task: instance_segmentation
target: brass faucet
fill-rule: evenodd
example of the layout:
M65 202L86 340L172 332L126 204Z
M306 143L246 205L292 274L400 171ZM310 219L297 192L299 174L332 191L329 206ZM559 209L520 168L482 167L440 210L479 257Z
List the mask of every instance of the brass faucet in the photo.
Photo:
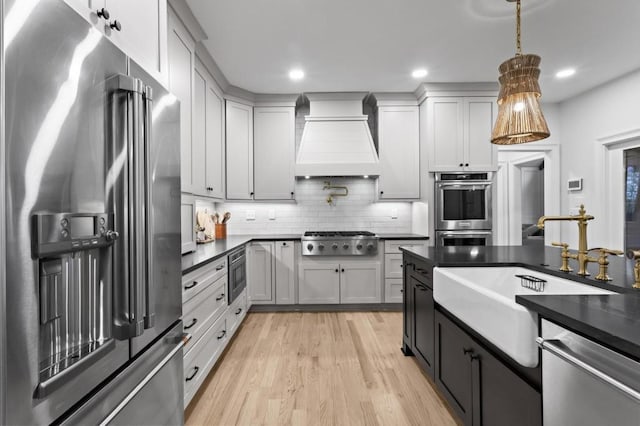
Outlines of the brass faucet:
M578 274L582 276L588 276L589 274L586 267L589 262L598 262L598 258L592 257L588 255L587 242L587 225L589 220L593 220L595 216L587 215L583 205L580 205L579 215L561 216L544 216L540 217L537 224L538 228L543 229L546 221L577 221L579 230L579 245L577 254L567 254L567 257L578 260L579 269Z
M633 288L638 289L640 289L640 250L629 250L627 253L627 257L630 259L635 260L634 271L634 281Z

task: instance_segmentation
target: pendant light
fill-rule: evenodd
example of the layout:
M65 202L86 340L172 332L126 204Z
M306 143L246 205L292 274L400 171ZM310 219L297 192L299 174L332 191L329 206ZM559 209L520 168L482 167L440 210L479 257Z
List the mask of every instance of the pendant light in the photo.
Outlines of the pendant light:
M498 116L492 132L491 140L493 144L504 145L519 144L544 139L551 136L539 102L541 94L538 79L540 72L539 65L541 60L540 56L531 54L522 54L520 38L521 34L521 21L520 17L521 7L520 0L505 0L517 3L516 36L516 55L502 63L499 67L499 75L500 91L498 97Z

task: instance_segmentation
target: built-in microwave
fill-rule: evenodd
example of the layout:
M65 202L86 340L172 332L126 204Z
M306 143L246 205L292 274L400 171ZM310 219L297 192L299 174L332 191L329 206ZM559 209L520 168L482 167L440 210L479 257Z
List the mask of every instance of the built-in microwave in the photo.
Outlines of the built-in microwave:
M435 191L435 230L492 230L492 182L490 173L462 173L442 173L436 174Z

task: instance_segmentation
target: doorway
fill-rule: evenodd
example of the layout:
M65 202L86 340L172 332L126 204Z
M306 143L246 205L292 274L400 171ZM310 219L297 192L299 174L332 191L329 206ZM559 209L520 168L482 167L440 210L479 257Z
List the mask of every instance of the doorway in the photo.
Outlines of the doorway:
M624 243L625 251L640 249L640 153L640 147L637 147L624 150L625 184L625 239Z
M495 237L496 245L549 245L551 241L559 239L559 227L549 228L546 233L537 228L537 221L540 216L558 214L560 193L559 176L558 148L555 144L536 147L524 147L518 146L500 149L498 156L499 169L496 180L497 191L495 211L497 212L495 226L496 233Z

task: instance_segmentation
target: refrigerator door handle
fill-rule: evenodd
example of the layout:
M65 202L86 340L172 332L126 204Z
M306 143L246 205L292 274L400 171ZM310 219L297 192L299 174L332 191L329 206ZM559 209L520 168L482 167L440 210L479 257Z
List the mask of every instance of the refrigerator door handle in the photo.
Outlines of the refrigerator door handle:
M146 86L143 96L144 102L144 157L146 216L146 255L149 260L153 253L154 237L153 231L154 227L154 212L152 208L152 192L153 166L151 156L152 126L153 96L151 86ZM146 296L145 299L145 308L144 325L145 329L153 328L155 324L155 288L153 264L149 261L145 262L147 275L144 283Z
M118 190L114 189L114 212L124 212L121 217L114 217L114 222L123 228L117 230L122 237L118 243L118 253L114 255L114 271L118 271L120 278L114 281L115 285L121 286L122 298L114 299L114 336L120 340L126 340L140 335L144 332L143 291L146 269L146 232L144 228L145 221L139 218L145 213L144 204L145 200L140 194L144 194L144 182L140 175L140 167L144 165L144 161L140 159L142 139L140 135L142 128L140 121L142 95L144 88L142 81L123 74L117 74L107 81L108 90L115 96L124 96L124 104L126 127L126 141L122 146L122 154L126 153L126 158L123 162L123 171ZM119 147L115 143L116 151L113 155L114 161L120 156ZM112 126L116 127L121 125L115 117L115 110Z

